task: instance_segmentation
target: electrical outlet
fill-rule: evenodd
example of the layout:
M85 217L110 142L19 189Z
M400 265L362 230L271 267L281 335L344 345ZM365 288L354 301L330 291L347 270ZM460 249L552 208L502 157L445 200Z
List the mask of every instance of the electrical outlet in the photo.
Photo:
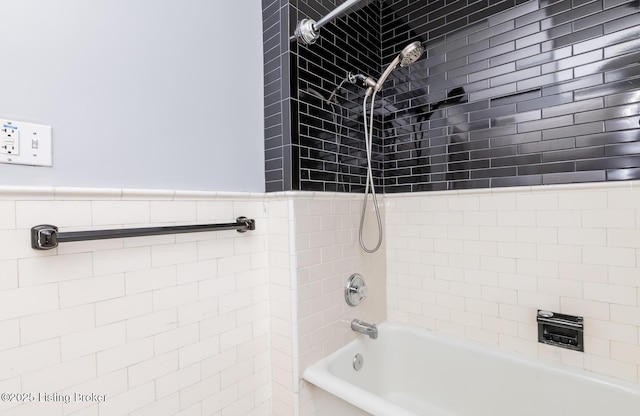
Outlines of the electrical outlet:
M0 130L0 153L11 155L18 155L19 153L20 137L18 128L8 123L4 124Z
M12 120L0 119L0 163L17 164L36 166L52 166L52 128L48 126L29 123Z

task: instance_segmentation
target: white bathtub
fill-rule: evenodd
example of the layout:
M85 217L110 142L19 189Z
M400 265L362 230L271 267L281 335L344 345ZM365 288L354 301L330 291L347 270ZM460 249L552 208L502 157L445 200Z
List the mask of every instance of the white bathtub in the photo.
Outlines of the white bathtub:
M379 325L379 337L375 340L362 336L325 359L307 368L302 375L307 381L356 407L376 416L600 416L640 416L640 386L615 380L588 372L532 358L402 325L387 322ZM354 370L353 359L357 352L364 357L364 365L360 371Z

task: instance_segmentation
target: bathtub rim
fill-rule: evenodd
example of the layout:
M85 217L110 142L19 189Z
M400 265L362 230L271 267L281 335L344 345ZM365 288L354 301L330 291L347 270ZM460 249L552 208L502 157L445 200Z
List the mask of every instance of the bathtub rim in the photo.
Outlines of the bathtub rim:
M379 330L379 336L384 336L386 332L399 331L405 332L427 340L432 339L452 346L470 350L533 367L546 369L607 387L620 390L640 398L640 385L631 382L570 365L520 353L495 346L488 345L472 340L453 336L429 329L387 320L377 325ZM302 378L317 387L371 414L378 414L400 416L416 416L416 413L385 400L373 393L352 384L332 374L329 369L329 363L351 346L368 341L364 334L333 352L326 357L307 367L303 372Z
M375 414L374 412L384 411L385 414L401 416L417 416L415 413L381 398L373 393L350 383L332 374L329 369L329 363L337 356L342 353L344 349L355 344L361 344L363 340L359 337L352 341L323 359L305 368L302 378L307 382L324 391L343 400L352 405L371 414ZM382 324L377 326L380 328Z

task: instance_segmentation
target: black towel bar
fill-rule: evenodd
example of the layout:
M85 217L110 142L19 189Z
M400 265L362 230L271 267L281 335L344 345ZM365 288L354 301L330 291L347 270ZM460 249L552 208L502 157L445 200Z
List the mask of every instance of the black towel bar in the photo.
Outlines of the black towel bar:
M58 232L58 227L46 224L35 226L31 228L31 245L33 249L40 250L49 250L57 247L59 243L68 242L85 241L116 238L149 236L184 233L212 231L233 230L240 232L245 232L249 230L255 230L255 220L244 217L238 217L235 223L191 225L121 229L97 230L68 232Z

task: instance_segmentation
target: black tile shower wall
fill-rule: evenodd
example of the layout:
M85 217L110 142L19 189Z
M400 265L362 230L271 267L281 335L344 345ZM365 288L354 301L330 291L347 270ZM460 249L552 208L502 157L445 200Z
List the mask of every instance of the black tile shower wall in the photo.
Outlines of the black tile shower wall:
M305 0L263 0L263 20L265 104L265 176L267 192L297 190L358 192L363 190L366 173L366 155L361 104L365 89L345 81L348 72L370 74L379 73L380 59L380 9L377 1L363 0L345 15L341 16L322 28L320 41L312 45L304 46L290 40L298 21L304 18L319 19L341 4L340 0L327 1ZM383 157L380 124L377 119L374 126L373 169L376 178L382 178Z
M263 29L264 81L264 107L265 117L264 121L265 147L265 187L267 192L282 191L290 189L291 172L285 169L291 165L286 163L287 159L286 149L284 145L286 132L290 129L285 122L287 97L283 95L283 83L287 81L286 67L283 68L282 62L288 59L288 45L283 38L288 30L288 18L283 22L282 15L287 13L288 4L283 5L281 0L262 0Z
M362 192L366 171L362 111L363 88L347 82L338 88L348 71L378 77L389 62L411 41L420 40L427 50L426 56L411 66L395 70L376 99L373 156L375 182L384 184L384 192L401 192L634 179L640 179L640 1L619 0L364 0L351 11L322 28L319 42L305 47L289 40L301 18L319 19L341 4L343 0L263 0L265 103L265 170L267 191L302 190Z
M366 175L366 154L362 105L365 89L346 80L348 73L376 76L380 70L380 2L363 0L346 13L323 27L318 41L311 45L302 45L295 42L290 42L290 104L292 128L291 135L291 145L293 160L297 165L298 176L294 178L294 189L317 191L363 192ZM305 18L319 20L341 4L341 0L291 0L289 34L294 34L296 23ZM383 162L380 123L378 118L374 126L374 142L372 148L372 170L377 183L381 185Z
M431 0L427 1L389 0L381 4L381 56L383 62L390 62L409 41L421 40L427 49L425 57L409 67L396 70L382 90L387 111L382 139L384 155L384 192L401 192L640 179L640 2L619 0L501 0Z

